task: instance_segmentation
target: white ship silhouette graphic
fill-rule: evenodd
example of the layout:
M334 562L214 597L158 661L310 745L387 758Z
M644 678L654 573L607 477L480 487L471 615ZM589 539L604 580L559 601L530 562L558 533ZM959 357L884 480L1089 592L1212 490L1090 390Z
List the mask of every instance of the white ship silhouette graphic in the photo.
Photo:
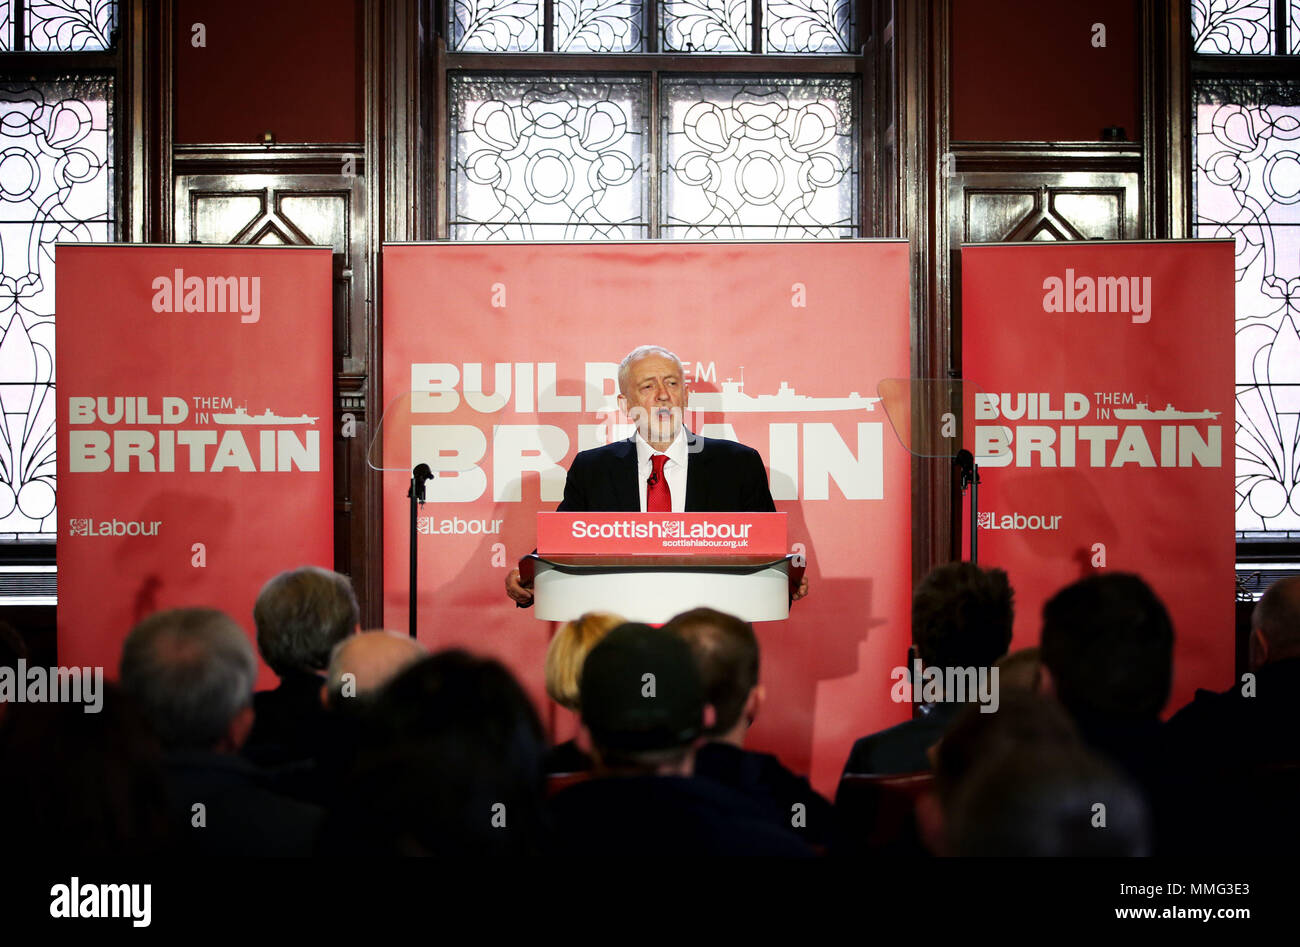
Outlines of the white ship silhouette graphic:
M845 397L818 398L797 393L783 380L777 393L752 396L743 391L743 380L738 382L728 378L718 392L692 391L688 405L689 411L732 412L803 412L865 410L872 411L880 398L862 396L855 390Z
M1153 411L1149 409L1147 402L1138 402L1135 408L1117 408L1113 410L1113 414L1117 419L1128 420L1204 419L1216 418L1222 412L1212 411L1207 409L1197 412L1183 411L1176 409L1171 403L1167 403L1166 407L1159 411Z
M275 414L269 409L265 410L262 414L254 416L249 414L245 406L240 406L231 413L213 413L212 418L215 423L232 425L315 424L319 418L305 415L294 417L280 416Z

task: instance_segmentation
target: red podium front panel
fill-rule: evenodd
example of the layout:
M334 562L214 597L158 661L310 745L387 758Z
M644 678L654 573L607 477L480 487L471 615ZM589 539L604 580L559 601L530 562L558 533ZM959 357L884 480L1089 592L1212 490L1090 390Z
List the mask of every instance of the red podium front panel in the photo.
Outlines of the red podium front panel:
M787 553L786 513L537 513L537 551L542 557L619 556L731 556L771 560L782 559Z

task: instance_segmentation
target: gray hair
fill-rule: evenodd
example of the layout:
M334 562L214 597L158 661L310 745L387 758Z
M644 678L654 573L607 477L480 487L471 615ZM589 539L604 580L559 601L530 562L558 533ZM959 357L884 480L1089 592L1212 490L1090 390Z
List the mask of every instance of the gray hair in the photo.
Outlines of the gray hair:
M1300 577L1290 576L1277 580L1267 589L1254 608L1252 618L1252 625L1262 632L1269 646L1271 660L1300 649Z
M327 667L332 648L356 629L359 621L359 606L349 579L338 573L312 565L279 574L267 582L259 594L254 609L258 649L267 664L279 675L292 671L322 671Z
M661 346L655 345L641 345L629 352L619 365L617 377L620 393L626 393L631 365L642 358L651 355L660 355L670 359L676 363L683 380L685 380L685 369L679 357L671 351Z
M156 613L134 626L124 644L119 670L122 688L135 700L163 746L168 749L210 749L219 741L238 712L250 704L257 674L256 656L244 631L232 618L212 608L183 608Z

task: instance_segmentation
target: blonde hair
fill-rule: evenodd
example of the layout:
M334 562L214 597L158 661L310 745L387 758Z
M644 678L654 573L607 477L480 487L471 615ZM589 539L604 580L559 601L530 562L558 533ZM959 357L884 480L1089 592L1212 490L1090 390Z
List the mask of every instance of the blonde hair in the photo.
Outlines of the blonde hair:
M545 660L545 685L548 695L562 706L577 712L579 701L579 682L583 664L589 652L607 633L625 622L621 616L604 612L589 612L561 626L550 643Z

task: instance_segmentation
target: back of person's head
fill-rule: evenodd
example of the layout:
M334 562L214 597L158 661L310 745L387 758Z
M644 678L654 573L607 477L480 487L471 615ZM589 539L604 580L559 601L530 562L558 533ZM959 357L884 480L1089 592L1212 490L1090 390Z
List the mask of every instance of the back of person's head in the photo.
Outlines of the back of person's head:
M967 776L982 761L1020 749L1079 745L1081 741L1077 729L1068 714L1055 699L1024 690L1010 690L1000 694L998 710L986 714L981 707L972 705L962 709L953 719L934 751L934 787L942 806L946 808Z
M759 680L760 653L757 638L751 625L734 616L711 608L701 607L679 614L663 626L663 630L679 634L690 646L702 679L706 702L715 708L716 723L705 732L710 736L729 733L739 721L748 699Z
M331 652L337 643L355 631L359 622L359 607L350 580L341 574L315 566L307 566L275 575L261 590L254 607L258 649L266 663L280 676L290 672L320 672L327 668Z
M1109 857L1143 856L1150 853L1148 815L1139 790L1102 758L1078 745L1026 746L982 760L957 789L946 820L948 853L959 856L994 857L1092 856Z
M1174 634L1168 611L1150 587L1136 575L1117 573L1088 577L1062 589L1044 605L1040 656L1060 700L1076 718L1138 719L1156 717L1167 700L1171 689Z
M589 612L572 621L566 623L559 628L549 644L545 660L545 685L548 695L561 706L576 712L580 704L579 683L583 663L593 647L610 631L625 621L622 617L606 612Z
M1252 618L1252 626L1264 640L1266 651L1261 653L1256 642L1252 642L1252 664L1257 667L1265 663L1300 656L1300 577L1293 576L1278 580L1267 589L1255 607Z
M158 743L128 697L117 686L104 682L98 712L86 713L86 705L78 702L27 703L13 707L0 733L0 812L4 813L6 842L14 852L56 852L64 858L168 854L170 841L167 799Z
M186 608L155 613L134 627L124 643L120 666L120 679L123 689L131 696L165 749L210 750L226 735L234 718L251 703L257 672L256 656L244 632L234 620L216 609Z
M676 634L642 624L628 623L613 630L592 650L583 666L580 685L582 722L590 734L599 766L606 770L626 770L651 773L661 767L681 764L690 754L704 730L705 691L689 645Z
M466 855L537 851L541 845L544 737L541 724L529 699L507 669L498 662L453 650L435 654L407 668L380 691L372 710L373 738L346 782L325 826L323 848L334 853Z
M1011 640L1014 621L1013 591L1003 570L982 568L972 563L956 562L936 567L914 590L912 606L913 638L920 658L926 666L949 667L988 667L1006 652Z
M1017 690L1037 693L1041 686L1041 656L1040 649L1036 647L1028 647L1009 653L995 663L999 673L998 682L1002 692Z
M382 630L374 630L347 636L333 648L328 668L327 681L328 702L331 708L339 710L372 702L383 687L405 669L428 655L427 649L416 639L404 634Z

